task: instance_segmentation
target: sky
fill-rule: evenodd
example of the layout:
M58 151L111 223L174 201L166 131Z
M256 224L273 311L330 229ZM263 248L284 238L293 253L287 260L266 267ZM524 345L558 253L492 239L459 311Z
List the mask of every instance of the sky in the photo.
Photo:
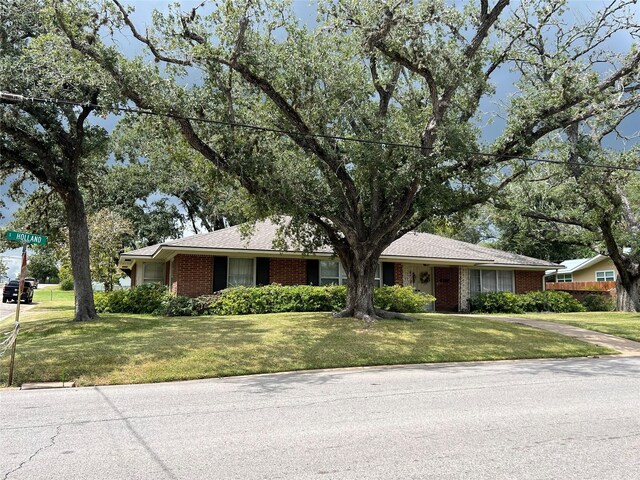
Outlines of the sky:
M495 98L485 100L481 106L482 110L488 112L483 119L482 131L484 139L489 142L501 132L504 122L495 112L500 109L499 104L507 100L515 91L513 84L515 75L504 68L494 77L494 82L498 87L499 94ZM135 12L132 17L137 26L144 28L144 24L150 17L154 9L166 10L168 5L174 2L147 0L134 0L127 3L135 7ZM299 0L294 0L293 5L296 13L307 25L314 25L317 1ZM0 228L8 223L17 207L18 206L7 197L8 183L0 184L0 197L6 202L1 212ZM596 9L604 3L598 0L571 0L569 4L571 12L577 15L587 14L589 10ZM120 46L127 54L132 56L140 52L140 44L124 32L117 37L117 41ZM0 254L10 266L10 276L14 278L19 268L19 249L15 249ZM611 48L628 50L629 41L622 38L616 38L612 40ZM108 130L112 129L118 119L113 116L105 120L100 119L96 121ZM182 0L181 4L185 10L192 8L200 3L200 0ZM636 5L638 12L640 12L640 5ZM634 124L629 129L636 128Z

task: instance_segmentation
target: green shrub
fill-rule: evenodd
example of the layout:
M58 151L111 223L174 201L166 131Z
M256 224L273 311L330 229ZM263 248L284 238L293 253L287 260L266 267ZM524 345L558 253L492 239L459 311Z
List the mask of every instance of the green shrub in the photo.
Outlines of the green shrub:
M107 293L97 292L94 297L97 311L116 313L151 313L162 316L221 315L233 315L296 312L338 311L344 309L346 302L346 286L331 285L319 287L302 285L296 286L285 286L274 284L261 287L237 287L223 290L212 295L191 298L171 295L163 286L146 284L127 290L120 290ZM424 294L409 287L392 286L375 289L374 296L374 305L378 308L404 313L422 312L428 304L435 300L433 296Z
M546 291L533 291L523 295L530 303L525 311L540 312L553 312L558 313L577 312L581 312L585 311L584 306L567 292L548 290Z
M374 306L384 310L402 313L415 313L424 312L426 308L431 302L435 301L435 297L418 291L411 287L403 287L397 285L393 286L387 286L375 289L374 296Z
M470 309L473 312L488 313L513 313L536 312L553 312L557 313L574 312L580 312L585 310L582 304L566 292L556 291L548 290L550 291L534 291L523 294L516 294L509 292L491 292L474 295L470 300Z
M510 292L488 292L475 295L470 299L470 311L484 313L522 313L525 311L522 306L521 296Z
M346 296L346 286L330 286L318 287L302 285L296 286L283 286L276 284L272 284L261 287L237 287L223 290L210 297L204 297L210 299L209 310L212 314L221 315L234 315L293 312L334 311L344 308Z
M72 275L70 267L66 265L62 265L59 270L59 283L61 290L69 291L74 289L74 284Z
M221 291L212 296L200 297L203 303L209 302L208 310L211 314L222 315L235 315L292 312L338 311L344 309L346 302L346 286L331 285L318 287L302 285L296 286L283 286L276 284L259 287L237 287ZM375 289L374 298L374 305L378 308L405 313L423 312L428 304L435 300L432 296L415 291L410 287L393 286Z
M592 294L594 295L589 295L584 299L583 304L588 311L614 311L616 306L614 300L611 296L607 295L602 295Z
M109 295L104 292L94 292L94 304L97 312L107 312L109 303Z
M159 306L153 313L154 315L167 316L189 316L198 315L196 305L197 299L183 296L176 296L169 294L165 294Z
M168 294L165 287L161 285L151 284L145 284L126 290L119 290L107 293L102 293L98 295L99 299L96 308L98 312L125 313L146 314L150 314L159 309L163 301Z

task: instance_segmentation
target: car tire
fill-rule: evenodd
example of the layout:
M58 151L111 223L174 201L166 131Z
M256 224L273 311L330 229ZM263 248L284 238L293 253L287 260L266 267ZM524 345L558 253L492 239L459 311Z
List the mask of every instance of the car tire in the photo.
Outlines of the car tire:
M7 301L7 298L3 297L2 301L3 303L7 303L8 299Z

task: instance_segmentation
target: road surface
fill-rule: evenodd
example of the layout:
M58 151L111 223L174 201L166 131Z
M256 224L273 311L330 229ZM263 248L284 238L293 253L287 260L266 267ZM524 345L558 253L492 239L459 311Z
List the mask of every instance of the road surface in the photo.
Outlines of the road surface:
M640 472L640 358L601 358L593 359L519 361L340 370L255 376L149 385L30 391L0 390L0 479L397 479L637 479Z

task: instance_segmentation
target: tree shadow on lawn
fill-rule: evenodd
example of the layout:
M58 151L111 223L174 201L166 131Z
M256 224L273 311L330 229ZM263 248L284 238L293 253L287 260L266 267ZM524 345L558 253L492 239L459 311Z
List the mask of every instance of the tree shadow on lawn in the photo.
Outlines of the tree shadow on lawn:
M188 322L192 318L143 318L129 317L109 318L89 322L49 321L39 324L28 326L21 332L18 342L16 378L19 383L31 381L59 381L63 375L70 379L83 378L106 378L119 373L124 368L135 365L168 362L176 362L200 349L214 349L229 345L259 344L265 330L256 326L255 322L212 318L208 321Z

